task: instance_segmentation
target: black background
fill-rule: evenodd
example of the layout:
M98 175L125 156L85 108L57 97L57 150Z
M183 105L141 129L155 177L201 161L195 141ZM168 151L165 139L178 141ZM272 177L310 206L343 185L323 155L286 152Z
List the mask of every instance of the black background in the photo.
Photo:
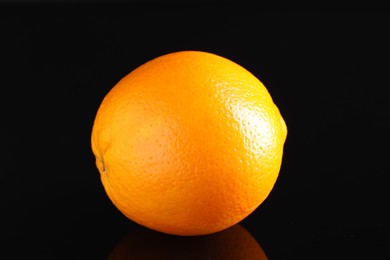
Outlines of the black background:
M47 259L105 259L124 235L139 227L119 213L105 195L90 147L90 135L95 114L102 99L118 80L141 64L157 56L175 51L192 49L212 52L230 59L247 68L265 84L286 121L289 130L280 176L270 196L258 209L240 224L254 237L270 259L385 259L390 257L389 193L388 188L389 106L389 16L378 14L344 14L263 12L262 8L235 3L224 4L220 2L176 4L125 2L76 3L71 4L0 4L0 21L1 153L0 184L1 230L0 237L1 253L10 255L8 259L36 258Z

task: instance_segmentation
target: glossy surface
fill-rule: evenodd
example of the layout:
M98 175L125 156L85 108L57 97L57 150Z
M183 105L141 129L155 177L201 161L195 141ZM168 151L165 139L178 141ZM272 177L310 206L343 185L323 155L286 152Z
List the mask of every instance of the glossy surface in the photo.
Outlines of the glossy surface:
M97 113L92 132L92 145L103 184L111 201L130 219L155 230L175 235L202 235L220 231L237 223L254 211L267 197L275 184L281 165L284 143L288 132L284 121L266 88L253 74L234 62L214 54L197 51L180 51L160 56L142 65L123 78L105 97Z
M174 260L185 259L221 259L264 260L268 259L265 253L259 244L247 230L240 225L235 225L225 230L210 235L187 237L172 236L142 228L130 232L121 239L115 246L110 253L108 259L111 260L118 259L170 259Z

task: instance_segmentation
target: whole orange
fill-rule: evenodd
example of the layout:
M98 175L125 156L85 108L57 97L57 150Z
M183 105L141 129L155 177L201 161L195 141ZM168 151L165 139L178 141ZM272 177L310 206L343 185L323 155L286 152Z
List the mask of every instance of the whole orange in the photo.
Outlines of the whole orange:
M92 131L92 148L105 190L113 203L125 216L137 223L160 232L178 235L200 235L213 233L227 228L241 221L256 209L267 197L275 184L281 167L283 148L287 133L285 122L265 86L252 74L241 66L223 57L210 53L198 51L179 51L158 57L138 67L119 81L104 98L97 112Z

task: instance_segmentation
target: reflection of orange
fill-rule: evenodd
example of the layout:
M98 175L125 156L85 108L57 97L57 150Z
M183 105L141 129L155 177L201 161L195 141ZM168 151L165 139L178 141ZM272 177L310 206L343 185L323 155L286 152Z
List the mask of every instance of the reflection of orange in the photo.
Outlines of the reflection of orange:
M220 232L215 233L210 235L186 237L169 235L142 228L131 232L120 241L114 248L109 256L108 260L137 259L167 259L171 260L180 259L180 260L187 259L210 259L261 260L268 259L261 247L249 232L239 224Z
M281 166L283 147L287 132L285 123L266 88L256 77L239 65L225 58L209 53L194 51L183 51L169 54L159 57L141 66L122 79L105 97L97 113L92 132L92 147L103 184L108 195L117 208L129 218L142 225L165 233L181 235L197 235L208 234L222 230L236 224L256 209L269 194L275 183Z

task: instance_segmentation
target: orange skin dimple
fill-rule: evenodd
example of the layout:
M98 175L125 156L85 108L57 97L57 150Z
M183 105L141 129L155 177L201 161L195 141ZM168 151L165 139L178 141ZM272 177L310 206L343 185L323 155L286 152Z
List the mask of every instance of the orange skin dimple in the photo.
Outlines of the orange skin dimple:
M182 51L161 56L142 65L123 78L104 98L96 116L92 133L92 149L95 155L102 182L109 197L118 209L131 220L155 230L175 235L196 235L209 234L228 228L245 218L263 202L272 190L281 167L283 148L287 133L287 128L281 115L264 85L252 74L234 62L214 54L196 51Z

